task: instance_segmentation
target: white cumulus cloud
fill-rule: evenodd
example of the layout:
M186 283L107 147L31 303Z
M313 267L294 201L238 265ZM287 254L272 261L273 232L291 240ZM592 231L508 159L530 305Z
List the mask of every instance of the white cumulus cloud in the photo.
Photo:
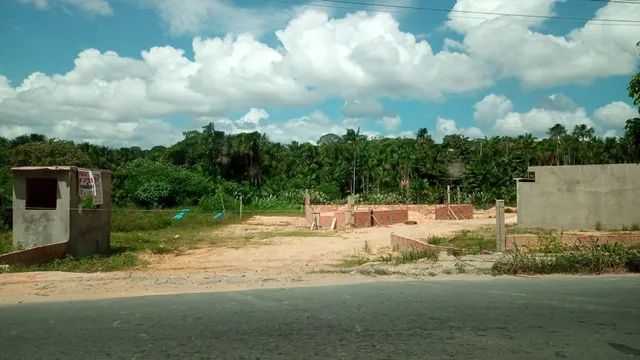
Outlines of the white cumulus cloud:
M513 102L504 95L491 93L475 104L474 107L475 111L473 116L479 126L484 129L488 128L495 123L496 120L503 117L513 110Z
M309 106L333 97L351 98L343 110L347 119L362 115L379 118L386 115L377 100L382 97L427 100L442 99L446 93L462 93L487 86L491 82L484 68L463 53L445 51L433 52L428 42L418 40L411 34L400 30L398 22L389 14L359 12L335 19L314 9L299 13L284 29L276 32L281 46L272 47L248 34L209 38L196 36L192 43L194 58L187 57L184 50L168 46L158 46L142 51L140 57L124 57L115 52L87 49L78 54L72 70L64 74L46 74L35 71L19 84L10 84L4 77L0 78L0 114L7 129L27 128L53 136L69 136L75 139L88 139L90 133L92 141L118 143L132 138L126 136L127 131L134 132L144 126L133 127L133 123L155 124L175 118L222 117L230 112L270 106ZM392 116L383 121L387 128L396 129L400 121ZM148 138L161 144L169 139L164 135ZM108 133L98 125L116 130ZM321 117L315 115L317 122L322 124ZM252 126L248 119L243 126ZM158 125L158 132L166 130Z
M594 119L604 126L612 128L623 128L625 124L626 120L639 117L639 114L637 109L622 101L616 101L597 109L594 113Z
M17 0L22 3L34 5L39 10L49 9L55 7L70 8L74 10L79 11L88 15L95 15L108 16L113 14L113 10L110 5L106 0Z
M640 7L636 4L609 2L596 12L593 19L563 35L555 35L538 30L536 26L546 20L538 18L531 19L502 16L479 16L487 20L456 18L459 14L450 13L449 26L464 35L464 49L477 61L484 62L492 67L497 77L516 78L527 88L539 88L571 83L587 83L595 79L611 76L630 74L637 62L637 51L636 44L640 36L640 27L635 26L603 25L600 19L637 19L640 15ZM522 1L500 0L481 1L467 0L458 0L454 8L475 11L493 11L505 13L552 15L556 0L530 0Z
M401 124L401 119L400 117L396 115L397 116L384 116L380 119L378 120L378 124L384 128L387 132L393 132L397 130Z
M203 32L209 32L224 33L229 32L237 34L242 33L250 33L255 36L259 36L270 30L273 30L285 24L292 14L292 10L284 7L274 8L248 8L239 6L228 0L143 0L140 4L154 9L173 35L185 35L199 34Z
M213 122L215 128L232 134L255 131L266 134L270 140L283 143L289 143L293 141L315 143L323 135L329 133L342 134L346 132L347 126L342 122L335 121L322 112L316 110L307 115L300 117L291 119L281 122L270 122L268 113L263 109L254 108L238 119L202 117L199 120L203 123ZM249 122L252 126L246 126Z
M470 138L480 138L485 136L484 132L480 129L476 127L458 128L455 120L438 117L436 121L436 130L434 140L441 141L447 135L451 135L460 134Z

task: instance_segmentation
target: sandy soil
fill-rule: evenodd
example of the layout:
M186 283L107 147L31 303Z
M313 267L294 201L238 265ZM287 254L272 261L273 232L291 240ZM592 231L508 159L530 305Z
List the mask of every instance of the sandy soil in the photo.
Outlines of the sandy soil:
M250 245L235 247L210 247L195 249L176 255L143 255L152 264L144 268L130 271L86 274L51 272L0 274L0 304L60 300L71 300L195 292L220 291L270 287L304 286L383 280L390 280L389 276L377 277L357 272L338 273L334 265L347 257L365 254L365 242L368 256L389 251L389 234L394 233L415 238L423 238L432 235L447 236L461 230L471 230L495 224L495 210L478 211L474 220L446 221L426 220L414 225L397 224L387 227L318 232L319 236L273 236L283 232L290 234L308 230L304 218L255 216L243 224L228 226L220 230L211 232L210 236L238 239L252 238ZM408 275L412 278L434 276L432 272L427 273L418 271L420 264L402 266L394 273ZM471 267L478 267L492 259L467 259ZM440 266L453 266L458 259L448 259L444 254ZM506 214L507 223L516 223L516 214ZM408 277L397 275L390 277L400 280Z

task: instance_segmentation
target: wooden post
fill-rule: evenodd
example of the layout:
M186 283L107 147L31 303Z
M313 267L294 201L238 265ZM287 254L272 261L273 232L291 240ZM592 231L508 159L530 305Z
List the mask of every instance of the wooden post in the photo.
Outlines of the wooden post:
M460 205L461 203L461 196L460 187L458 184L457 189L457 204Z
M240 195L239 213L240 220L242 220L243 214L243 197L244 196Z
M447 185L447 206L450 206L450 185Z
M504 200L496 200L496 247L497 251L501 252L505 252L506 232L505 221L504 204Z
M306 190L305 195L305 206L310 206L311 204L311 197L308 190Z

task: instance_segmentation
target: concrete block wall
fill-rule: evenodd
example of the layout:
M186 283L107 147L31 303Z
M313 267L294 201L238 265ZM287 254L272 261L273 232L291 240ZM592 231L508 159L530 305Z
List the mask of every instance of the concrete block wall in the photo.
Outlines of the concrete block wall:
M529 171L535 173L535 181L517 181L518 203L518 225L522 227L532 227L550 229L580 230L584 229L605 230L619 230L625 227L630 228L640 225L640 164L611 164L605 165L557 166L530 167Z

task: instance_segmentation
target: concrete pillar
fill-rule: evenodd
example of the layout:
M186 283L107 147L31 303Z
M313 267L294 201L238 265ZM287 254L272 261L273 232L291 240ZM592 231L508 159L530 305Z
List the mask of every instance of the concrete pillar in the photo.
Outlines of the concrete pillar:
M504 205L504 200L496 200L496 249L500 252L504 252L505 250L506 233Z
M355 219L355 215L354 200L352 196L349 196L347 200L347 206L345 210L345 224L347 228L353 227L354 225Z

